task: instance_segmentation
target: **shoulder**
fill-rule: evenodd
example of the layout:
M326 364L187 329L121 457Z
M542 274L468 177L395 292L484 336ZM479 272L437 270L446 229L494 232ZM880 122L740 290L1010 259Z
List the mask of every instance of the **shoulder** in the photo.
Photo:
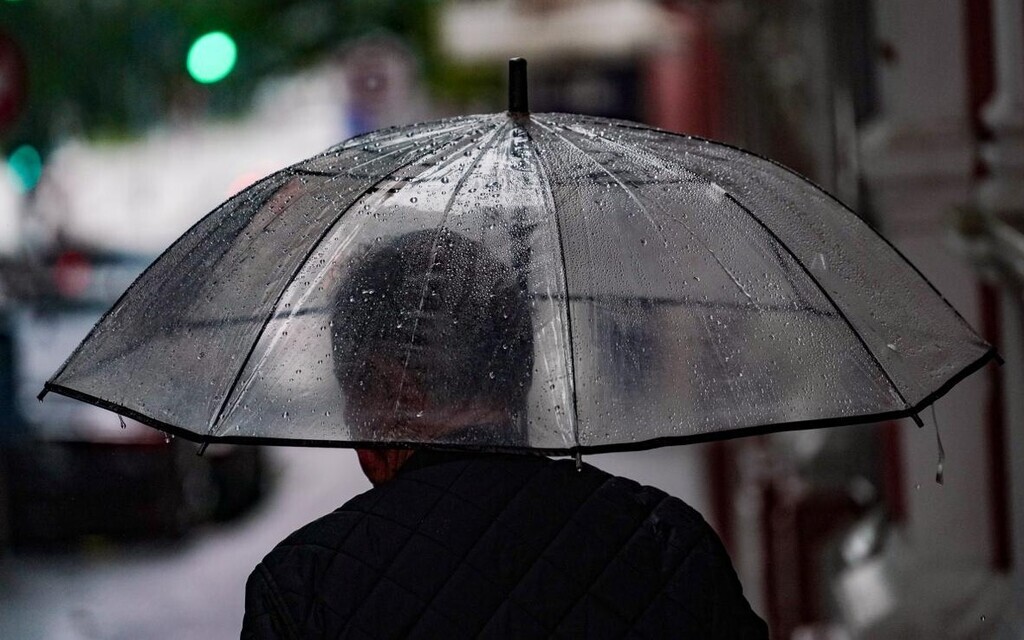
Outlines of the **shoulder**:
M712 529L693 508L661 491L584 465L580 471L572 461L525 456L454 456L431 461L426 457L392 481L352 499L336 511L306 525L281 542L263 561L281 603L304 632L328 634L352 624L398 637L413 628L422 635L431 629L426 620L448 620L461 635L472 635L486 628L511 629L528 621L544 620L545 633L583 634L597 614L624 633L630 628L649 631L652 637L667 637L658 630L688 628L708 629L720 626L713 619L725 618L745 605L729 560ZM387 619L370 615L386 603Z

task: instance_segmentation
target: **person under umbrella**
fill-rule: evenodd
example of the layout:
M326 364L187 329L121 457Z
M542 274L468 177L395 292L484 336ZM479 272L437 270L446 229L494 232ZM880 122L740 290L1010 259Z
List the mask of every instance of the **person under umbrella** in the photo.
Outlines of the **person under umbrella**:
M374 488L287 537L258 564L248 580L242 638L579 637L767 638L767 626L751 609L721 541L699 514L677 498L586 465L534 455L460 452L429 447L417 449L357 448L360 464ZM334 372L346 397L346 422L369 444L376 430L405 434L408 441L478 439L484 430L499 449L526 448L526 404L533 368L533 329L527 293L510 268L477 242L447 229L412 232L368 251L349 272L337 295L332 324Z

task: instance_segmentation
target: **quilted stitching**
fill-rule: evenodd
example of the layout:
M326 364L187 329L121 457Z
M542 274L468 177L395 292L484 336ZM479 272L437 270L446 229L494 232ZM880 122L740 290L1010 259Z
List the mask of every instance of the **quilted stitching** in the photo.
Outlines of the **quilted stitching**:
M395 638L482 637L708 637L767 638L763 623L750 612L723 548L698 513L663 492L586 467L579 474L571 462L512 456L451 456L439 463L402 472L397 479L350 501L342 508L292 534L265 559L266 568L278 578L274 591L299 625L301 637ZM245 617L250 628L260 627L258 606Z

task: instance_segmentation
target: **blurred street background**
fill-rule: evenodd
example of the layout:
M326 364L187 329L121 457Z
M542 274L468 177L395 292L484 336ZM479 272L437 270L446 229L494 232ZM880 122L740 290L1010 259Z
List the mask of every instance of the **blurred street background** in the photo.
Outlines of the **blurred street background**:
M587 462L668 490L701 511L726 542L751 603L781 640L1024 638L1024 48L1024 0L314 0L210 2L203 0L0 0L0 638L237 638L248 571L286 534L369 488L351 451L213 445L199 458L195 446L96 408L51 395L41 404L35 395L102 313L169 243L222 201L268 173L356 134L380 127L504 108L506 60L521 55L531 62L530 108L622 118L736 144L791 166L835 194L908 256L1007 362L984 369L941 399L921 430L909 421L784 434L638 453L591 456ZM936 483L939 431L945 455L943 484Z

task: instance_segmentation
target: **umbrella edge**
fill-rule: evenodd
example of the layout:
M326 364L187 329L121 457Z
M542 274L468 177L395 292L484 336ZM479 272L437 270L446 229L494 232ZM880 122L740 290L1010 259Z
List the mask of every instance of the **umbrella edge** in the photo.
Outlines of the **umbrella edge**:
M52 392L117 413L151 427L201 445L224 444L315 447L320 448L361 448L374 449L389 448L422 449L563 456L645 450L663 447L726 440L735 438L791 431L845 426L912 418L946 394L960 382L993 360L1000 364L1002 360L994 348L990 348L984 354L952 376L935 391L912 407L901 410L842 417L743 427L726 431L654 438L637 442L597 445L584 445L571 447L539 448L507 446L466 446L402 441L392 442L364 441L338 441L282 438L255 436L204 436L86 393L52 382L45 383L41 396Z

